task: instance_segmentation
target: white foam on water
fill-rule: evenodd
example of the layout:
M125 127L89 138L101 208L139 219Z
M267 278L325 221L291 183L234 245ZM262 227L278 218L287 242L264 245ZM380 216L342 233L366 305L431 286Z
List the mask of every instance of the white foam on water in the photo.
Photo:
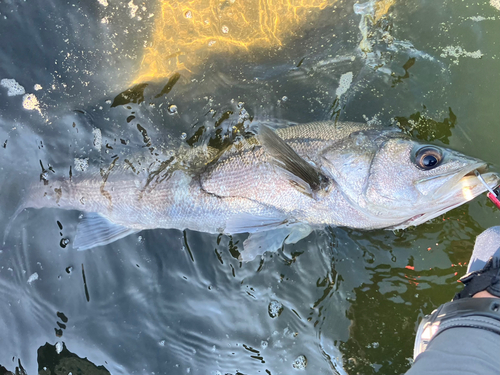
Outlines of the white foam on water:
M74 169L81 172L86 171L88 168L88 164L89 158L74 158Z
M444 58L447 57L451 57L455 59L453 63L457 65L459 62L459 58L462 57L467 57L476 59L480 59L483 55L480 50L469 52L465 50L460 46L448 46L443 49L443 50L440 56Z
M353 73L351 72L347 72L342 75L340 79L339 86L336 91L336 94L339 99L343 94L345 94L351 85L352 83L353 77Z
M94 130L93 128L92 134L94 135L94 139L93 144L96 149L101 150L102 144L102 134L100 129L96 128Z
M18 83L15 79L11 79L5 78L0 81L0 85L8 89L7 94L9 96L13 96L24 95L25 93L25 88Z
M29 285L30 284L34 281L37 280L38 280L39 276L38 277L38 273L34 272L36 273L34 273L29 277L27 281Z
M133 0L132 0L128 3L128 7L130 10L130 17L133 18L136 16L136 13L139 8L138 6L134 4Z

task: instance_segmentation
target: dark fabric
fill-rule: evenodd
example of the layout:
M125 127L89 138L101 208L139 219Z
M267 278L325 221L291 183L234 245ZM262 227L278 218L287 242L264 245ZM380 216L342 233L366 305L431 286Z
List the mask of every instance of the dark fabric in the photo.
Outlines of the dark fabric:
M413 365L406 375L500 375L500 335L484 329L456 327L444 331L432 339L426 350L418 356ZM490 320L492 325L499 324L496 320L482 317L482 322Z
M471 297L475 294L481 291L486 290L493 295L500 298L500 258L490 258L483 269L470 273L459 280L465 285L463 290L455 295L454 300Z

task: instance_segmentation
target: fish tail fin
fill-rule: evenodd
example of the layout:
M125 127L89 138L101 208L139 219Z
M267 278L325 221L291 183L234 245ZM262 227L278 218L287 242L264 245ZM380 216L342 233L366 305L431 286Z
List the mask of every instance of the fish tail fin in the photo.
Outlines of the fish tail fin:
M47 193L45 187L40 187L38 181L36 181L37 176L31 171L13 171L9 174L9 178L2 181L0 188L0 207L2 207L0 214L0 236L2 233L2 225L3 229L2 245L5 246L8 237L17 221L19 215L27 208L33 207L38 208L36 203L35 196L40 196Z
M0 191L6 194L1 194L0 205L3 209L0 215L1 223L0 225L4 225L3 238L2 244L5 246L8 236L16 223L18 217L26 208L58 207L58 200L57 189L52 186L46 185L38 181L33 182L34 180L31 176L27 176L23 174L19 181L11 181L11 183L1 187ZM1 236L1 228L0 233Z
M50 190L49 181L55 180L54 171L46 160L48 158L41 137L28 127L23 127L22 131L4 131L10 128L16 129L15 125L0 119L0 171L1 175L0 184L0 235L1 245L5 246L8 238L16 229L15 225L19 222L18 216L26 208L37 208L49 206L45 201L50 201L50 196L58 193Z

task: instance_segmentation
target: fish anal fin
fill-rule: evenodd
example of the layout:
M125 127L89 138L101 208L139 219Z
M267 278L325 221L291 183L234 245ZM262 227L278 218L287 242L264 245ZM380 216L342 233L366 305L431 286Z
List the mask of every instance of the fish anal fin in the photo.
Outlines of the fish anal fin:
M137 232L137 230L125 227L111 222L107 219L99 214L95 213L85 213L77 228L77 232L74 239L73 248L79 250L86 250L91 248L108 244Z

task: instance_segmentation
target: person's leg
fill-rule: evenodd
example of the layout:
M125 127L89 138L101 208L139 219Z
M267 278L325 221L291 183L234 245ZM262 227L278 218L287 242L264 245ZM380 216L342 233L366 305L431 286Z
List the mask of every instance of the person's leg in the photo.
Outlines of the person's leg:
M476 239L474 249L468 265L467 273L477 271L483 268L490 257L495 257L500 258L500 226L496 226L487 229L479 235Z
M454 297L454 301L442 305L429 316L426 316L420 324L415 343L415 363L405 375L427 375L431 374L442 375L468 375L472 374L485 375L498 375L500 370L500 231L500 226L487 229L477 237L466 275L460 279L465 285L464 289Z

